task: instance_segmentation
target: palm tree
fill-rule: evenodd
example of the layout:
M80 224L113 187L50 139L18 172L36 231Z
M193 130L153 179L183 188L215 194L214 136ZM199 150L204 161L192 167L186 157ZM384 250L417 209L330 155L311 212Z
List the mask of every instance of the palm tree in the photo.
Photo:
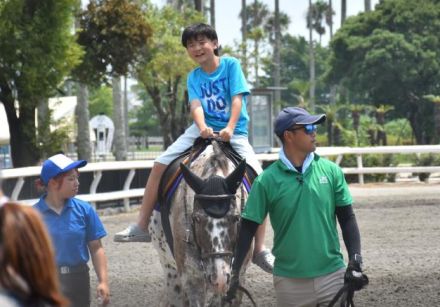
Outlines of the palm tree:
M241 27L242 37L242 63L243 71L246 77L247 77L247 13L246 0L242 0L242 2L241 15L240 13L242 23Z
M383 145L387 145L387 137L384 126L385 126L385 114L390 111L394 109L394 107L389 105L383 105L383 104L376 107L375 112L376 121L377 125L377 129L376 144Z
M353 129L355 130L356 138L356 142L357 146L360 146L359 130L360 126L360 119L361 113L365 111L366 110L371 108L372 107L367 105L361 104L350 104L349 107L350 113L351 111L352 123Z
M281 94L279 89L280 85L280 54L281 36L280 23L279 0L275 0L274 24L275 32L275 41L273 53L274 53L274 85L276 89L274 94L275 102L277 105L281 99Z
M260 51L260 45L261 41L265 38L265 26L267 23L270 16L270 12L267 5L257 0L255 0L253 4L246 6L246 29L247 37L254 41L254 50L252 54L254 61L255 86L257 87L259 83L259 77ZM243 10L240 14L241 18L243 14Z
M212 27L215 28L215 0L210 0L210 22Z
M346 19L347 11L347 1L345 0L341 0L341 26L342 26Z
M327 12L326 10L326 22L329 27L330 37L330 41L333 37L333 16L335 13L333 9L332 0L329 0Z
M334 145L334 131L335 125L337 122L337 115L338 111L342 108L340 106L335 104L336 105L320 105L316 106L320 109L320 111L326 114L326 123L325 121L327 132L327 146L330 146Z
M204 12L204 1L202 0L194 0L194 4L195 10L196 10L202 13Z
M78 159L85 160L91 160L91 148L89 126L89 119L88 96L88 89L87 85L82 82L77 82L77 105L75 109L75 116L77 128L77 151ZM80 30L80 20L77 14L75 21L75 28ZM77 9L80 10L81 8L81 0L77 0Z
M309 93L310 99L309 104L311 113L312 112L314 112L315 89L315 59L313 43L313 37L312 16L312 2L313 1L309 0L309 13L307 14L308 22L307 22L309 30L309 52L310 66L309 64L310 72L310 89Z
M429 95L425 95L424 98L434 103L434 118L435 130L438 138L440 139L440 96Z
M370 12L371 10L371 0L364 0L365 12Z

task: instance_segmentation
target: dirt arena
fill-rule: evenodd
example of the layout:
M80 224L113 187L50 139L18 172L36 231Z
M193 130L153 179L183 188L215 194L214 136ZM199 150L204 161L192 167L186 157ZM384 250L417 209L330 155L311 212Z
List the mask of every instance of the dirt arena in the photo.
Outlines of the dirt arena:
M351 185L350 189L355 200L355 212L360 226L365 270L370 279L370 286L355 295L355 306L440 306L440 185L428 184L392 184L388 185ZM112 238L114 233L121 230L130 222L135 220L136 212L101 217L109 234L104 243L109 262L109 272L112 306L156 306L161 295L162 271L155 251L151 244L141 243L113 243ZM272 277L253 265L248 270L248 287L259 306L276 306L272 282ZM272 247L272 231L268 226L267 245ZM251 306L246 297L242 306Z

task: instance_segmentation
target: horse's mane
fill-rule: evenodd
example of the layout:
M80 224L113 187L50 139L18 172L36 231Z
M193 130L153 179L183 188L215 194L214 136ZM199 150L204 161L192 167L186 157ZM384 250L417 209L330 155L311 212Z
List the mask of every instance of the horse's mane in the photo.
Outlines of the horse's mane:
M213 154L210 155L205 163L202 173L202 177L205 178L212 176L218 173L218 170L221 170L225 176L231 172L228 167L229 163L229 159L228 158L220 147L221 145L215 140L211 142L213 149Z

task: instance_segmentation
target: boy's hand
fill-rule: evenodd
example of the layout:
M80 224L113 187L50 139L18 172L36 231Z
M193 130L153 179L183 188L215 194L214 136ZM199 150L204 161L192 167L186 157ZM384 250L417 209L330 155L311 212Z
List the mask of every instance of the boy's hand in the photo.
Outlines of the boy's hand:
M233 133L233 129L226 127L219 132L219 136L223 141L228 142L229 142L232 137Z
M212 128L208 127L205 128L200 130L200 134L202 138L206 139L207 138L212 137L214 136L214 132Z

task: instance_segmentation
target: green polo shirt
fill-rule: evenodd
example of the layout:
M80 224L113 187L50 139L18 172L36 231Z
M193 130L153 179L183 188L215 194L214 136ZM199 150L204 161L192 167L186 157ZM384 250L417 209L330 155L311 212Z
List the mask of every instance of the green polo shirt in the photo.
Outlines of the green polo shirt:
M274 275L292 278L312 278L332 273L345 266L340 248L335 211L335 206L342 206L351 205L352 199L342 171L336 164L315 154L314 160L303 175L290 169L280 160L276 161L263 172L254 182L242 217L261 224L268 213L274 232L274 244L272 252L275 256Z

